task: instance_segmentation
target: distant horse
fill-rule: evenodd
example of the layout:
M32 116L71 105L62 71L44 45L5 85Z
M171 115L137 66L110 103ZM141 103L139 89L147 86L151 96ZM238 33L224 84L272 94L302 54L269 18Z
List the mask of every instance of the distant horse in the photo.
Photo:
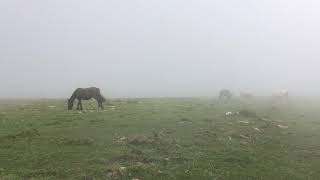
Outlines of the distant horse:
M72 95L68 101L68 109L71 110L72 110L74 104L74 100L76 99L78 100L77 109L78 110L83 110L82 102L80 101L85 100L89 100L93 98L98 101L98 107L102 109L103 109L103 104L101 104L107 100L101 95L100 90L99 88L94 87L90 87L88 88L78 88L74 91Z
M272 96L273 99L276 100L284 101L288 101L289 95L288 91L286 90L281 90L281 91L273 93Z
M252 93L244 92L240 91L240 97L245 99L249 99L253 98L253 94Z
M230 100L232 96L232 94L229 90L225 89L222 89L219 94L219 99L226 98L228 100Z

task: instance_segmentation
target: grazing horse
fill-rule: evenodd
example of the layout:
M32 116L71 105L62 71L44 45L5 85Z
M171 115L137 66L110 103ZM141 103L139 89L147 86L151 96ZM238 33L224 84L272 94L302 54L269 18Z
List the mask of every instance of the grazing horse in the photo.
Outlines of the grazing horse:
M287 101L289 97L289 94L287 90L281 90L281 91L273 93L272 96L272 97L274 100Z
M232 94L229 90L225 89L222 89L219 94L219 99L226 98L228 100L230 100L232 96Z
M75 98L76 99L78 100L77 109L78 110L83 110L82 102L80 101L85 100L89 100L93 98L98 101L98 107L102 109L103 109L103 104L101 104L107 100L101 95L100 90L99 88L94 87L91 87L87 88L78 88L74 91L72 95L68 101L68 109L71 110L72 110Z

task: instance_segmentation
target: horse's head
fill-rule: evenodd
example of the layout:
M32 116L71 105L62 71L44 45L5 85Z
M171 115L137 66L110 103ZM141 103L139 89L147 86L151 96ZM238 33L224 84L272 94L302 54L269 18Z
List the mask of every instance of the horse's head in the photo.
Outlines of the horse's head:
M98 101L102 102L106 102L106 100L101 94L98 98Z
M72 110L73 106L73 101L72 101L69 99L67 99L68 110Z

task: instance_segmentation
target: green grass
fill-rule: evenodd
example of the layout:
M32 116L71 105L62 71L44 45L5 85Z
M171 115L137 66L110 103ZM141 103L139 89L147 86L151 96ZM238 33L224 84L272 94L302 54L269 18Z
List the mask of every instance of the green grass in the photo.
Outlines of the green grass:
M248 101L234 100L228 103L219 102L215 99L177 98L163 99L115 99L103 111L98 110L94 101L89 101L84 104L86 111L81 113L75 110L67 111L63 100L1 101L0 106L0 179L133 179L222 179L250 179L255 180L286 179L295 180L320 179L320 102L300 100L294 100L288 104L272 103L265 99ZM225 116L228 111L241 113L235 115ZM288 126L287 130L279 128L278 125Z

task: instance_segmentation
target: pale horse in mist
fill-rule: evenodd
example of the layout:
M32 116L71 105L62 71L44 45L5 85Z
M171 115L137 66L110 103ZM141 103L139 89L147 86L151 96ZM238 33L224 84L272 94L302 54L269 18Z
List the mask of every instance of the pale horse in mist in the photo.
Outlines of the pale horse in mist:
M274 100L287 102L288 101L289 95L288 90L280 90L282 91L272 93L272 99Z
M240 91L239 94L241 98L245 99L249 99L253 98L254 95L252 93Z

